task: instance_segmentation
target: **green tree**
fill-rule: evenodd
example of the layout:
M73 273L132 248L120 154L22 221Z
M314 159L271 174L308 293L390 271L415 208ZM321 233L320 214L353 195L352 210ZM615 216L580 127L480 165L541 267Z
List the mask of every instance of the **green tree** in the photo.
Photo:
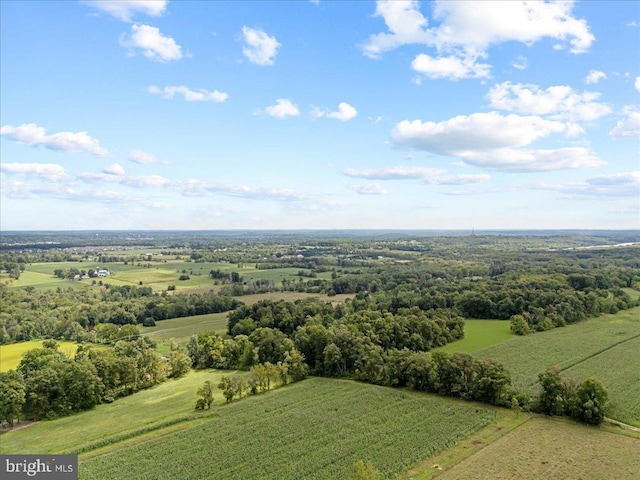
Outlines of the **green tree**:
M548 415L562 415L565 409L565 401L566 387L562 381L559 373L560 369L556 366L551 368L544 372L539 374L538 378L541 388L538 401L538 406L540 411Z
M354 466L354 472L349 476L350 480L379 480L381 476L380 472L376 469L374 465L358 460Z
M20 374L14 370L6 372L0 372L0 424L5 422L10 424L13 428L14 419L20 419L20 413L25 402L26 390L24 380Z
M593 377L589 377L579 384L574 393L568 400L570 415L576 419L587 424L598 425L604 420L608 402L608 392L601 382Z
M228 376L222 376L218 385L218 388L222 391L225 398L227 402L231 402L236 393L235 386L231 380Z
M209 381L205 381L202 387L198 389L197 393L200 398L196 401L195 409L200 410L209 409L214 400L213 395L213 384Z

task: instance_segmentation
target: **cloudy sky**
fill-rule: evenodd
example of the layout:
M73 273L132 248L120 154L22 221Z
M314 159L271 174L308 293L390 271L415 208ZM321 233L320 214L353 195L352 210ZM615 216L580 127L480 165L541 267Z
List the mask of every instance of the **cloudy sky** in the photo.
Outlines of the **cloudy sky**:
M74 229L455 229L640 228L640 6L632 1L539 2L387 1L88 1L0 1L1 225L2 230Z

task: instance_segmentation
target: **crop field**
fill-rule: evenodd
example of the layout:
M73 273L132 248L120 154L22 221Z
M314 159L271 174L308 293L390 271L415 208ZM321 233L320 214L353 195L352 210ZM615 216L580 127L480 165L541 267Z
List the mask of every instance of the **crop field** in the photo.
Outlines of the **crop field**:
M191 336L196 332L214 331L223 336L227 330L228 312L218 313L178 318L157 321L155 327L139 327L142 334L157 342L160 353L167 354L170 350L170 342L173 338L178 344L186 344Z
M35 340L33 341L23 342L5 345L0 345L0 371L5 372L9 370L17 368L24 354L28 351L33 349L42 347L42 340ZM59 350L69 356L74 356L77 349L77 344L73 342L63 341L58 341Z
M481 479L504 480L544 479L593 479L634 480L640 478L640 439L630 437L557 419L535 417L465 459L456 465L437 476L438 480L472 480ZM414 480L419 480L424 477L417 476Z
M562 376L576 377L577 381L583 377L593 374L607 387L613 408L609 415L622 421L637 411L638 398L627 393L638 391L638 374L632 371L634 365L638 365L637 339L640 335L640 306L632 309L587 320L581 323L513 339L476 352L481 358L490 358L502 363L509 370L515 387L532 393L536 391L537 374L556 364L568 372Z
M91 410L55 420L38 422L28 427L5 433L0 437L0 450L2 454L17 453L23 454L75 452L103 444L115 443L120 440L138 435L143 431L161 430L169 424L181 422L185 425L191 420L195 420L209 413L197 413L194 409L198 390L207 379L216 386L221 376L230 374L230 372L209 370L193 372L182 378L165 382L157 386L117 400L110 404L99 405ZM215 404L222 404L224 400L221 391L214 389ZM244 372L231 372L234 376Z
M502 320L487 320L465 319L464 338L446 345L437 349L439 350L451 353L453 352L472 353L514 338L514 334L510 330L510 322Z
M99 267L107 269L111 272L111 276L100 278L94 280L115 285L141 285L149 286L157 290L166 290L169 285L175 285L177 290L190 290L196 288L209 287L214 290L214 281L209 278L209 271L218 270L229 273L238 272L245 281L264 279L270 280L278 284L284 279L292 281L297 281L300 268L256 269L254 265L241 265L226 263L198 263L172 259L147 261L121 262L101 263ZM92 261L86 262L48 262L28 264L18 280L10 283L12 288L31 286L40 290L60 287L64 288L91 285L94 279L84 279L80 281L73 281L55 277L53 272L57 269L67 270L74 267L80 270L94 270L98 266L97 262ZM323 272L317 276L323 278L330 278L331 272ZM179 277L183 274L189 275L189 280L180 281Z
M280 479L285 478L308 479L346 479L352 473L357 460L373 464L386 479L450 446L501 416L502 412L437 397L348 381L313 378L274 391L217 408L218 415L205 423L175 432L171 436L130 445L102 455L81 459L79 474L82 479L126 478L131 479L199 479L206 478L227 479Z

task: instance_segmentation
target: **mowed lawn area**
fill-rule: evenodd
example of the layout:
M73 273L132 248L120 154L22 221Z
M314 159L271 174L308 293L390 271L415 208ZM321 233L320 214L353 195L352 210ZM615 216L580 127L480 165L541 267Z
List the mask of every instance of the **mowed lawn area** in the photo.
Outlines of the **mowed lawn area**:
M476 480L481 479L504 480L579 479L637 480L640 476L640 439L574 423L566 420L534 417L436 477L440 480ZM428 477L415 476L414 480L421 480Z
M80 456L80 479L204 479L347 479L353 473L355 463L359 460L372 464L387 478L400 473L407 468L449 447L503 415L501 411L429 395L335 379L311 378L262 395L249 397L217 408L218 416L166 436L126 446L102 455Z
M590 376L594 376L600 380L608 390L611 403L608 416L640 427L640 356L638 347L640 335L640 306L635 308L586 320L577 324L512 339L478 351L474 355L502 363L510 372L514 386L519 389L535 394L538 388L537 383L538 374L557 364L563 371L563 378L571 378L579 382Z
M33 341L23 342L5 345L0 345L0 371L5 372L9 370L17 368L24 354L28 351L37 348L42 348L42 340L35 340ZM60 351L72 358L75 354L78 346L75 342L57 341Z
M197 390L208 380L217 385L222 375L247 375L249 372L229 372L218 370L207 370L189 373L186 377L175 380L169 380L157 386L117 400L110 404L99 405L91 410L50 421L41 421L27 427L4 433L0 436L0 452L4 454L69 453L87 450L102 444L107 445L128 439L149 432L158 432L166 428L175 428L214 412L197 413L193 408L197 399ZM221 391L216 388L214 394L216 404L223 404L224 400Z
M471 353L481 350L516 337L510 330L510 322L503 320L487 320L465 319L464 338L460 340L450 343L437 349L443 351L450 353L456 352Z

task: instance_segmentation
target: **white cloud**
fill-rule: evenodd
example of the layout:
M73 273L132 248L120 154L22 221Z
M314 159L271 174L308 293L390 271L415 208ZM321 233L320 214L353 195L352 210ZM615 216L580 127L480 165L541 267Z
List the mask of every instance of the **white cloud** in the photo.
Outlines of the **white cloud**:
M67 178L67 174L65 170L61 165L55 164L25 163L0 163L0 171L10 174L20 174L29 177L34 177L53 182L59 182L64 180Z
M357 116L357 110L352 106L345 102L341 102L338 106L338 110L333 112L329 111L325 111L318 109L314 109L311 114L313 118L320 118L324 117L337 119L344 122L352 119Z
M633 137L640 136L640 113L635 106L626 106L623 111L624 118L618 121L616 125L609 133L612 138Z
M445 175L433 178L434 179L425 180L425 183L441 185L463 185L480 183L489 180L490 176L486 174L464 174L460 175Z
M572 1L554 2L526 1L521 2L511 1L444 1L440 0L435 3L433 17L441 22L434 32L437 38L436 43L440 50L455 49L461 47L467 52L485 51L489 46L512 41L517 41L530 45L546 37L570 43L572 53L585 53L596 38L590 33L586 20L575 18L572 13L573 5Z
M134 163L141 164L148 164L165 163L159 161L153 154L142 151L137 150L135 151L131 151L128 157L128 160Z
M154 61L165 62L182 59L183 55L181 46L177 44L173 38L161 35L159 28L147 25L135 24L131 26L131 34L128 38L126 35L121 36L120 43L123 47L134 49L141 49L144 56Z
M518 147L525 146L540 138L556 133L566 133L570 128L564 123L547 120L537 116L521 116L512 114L503 116L496 112L478 113L467 116L461 115L442 122L428 122L404 120L397 124L391 134L393 139L398 146L430 151L442 154L463 156L466 151L484 151L508 147Z
M406 44L429 44L432 40L432 36L426 29L429 23L419 10L419 2L415 0L407 1L377 1L374 16L383 18L390 33L381 33L370 36L368 42L362 47L365 55L371 58L380 58L381 54L385 52Z
M177 94L182 95L185 101L192 102L203 101L201 102L211 101L219 103L223 102L229 98L227 93L216 90L212 91L208 91L204 89L200 89L194 91L185 86L165 86L163 89L156 86L151 86L147 89L149 93L160 95L166 99L172 99Z
M487 64L477 63L477 58L452 56L434 58L426 54L420 54L416 56L411 65L414 70L428 78L434 79L445 78L453 80L468 78L486 78L490 77L490 70L491 66Z
M552 86L542 90L539 86L531 84L513 84L507 81L501 84L497 84L491 88L488 94L491 107L524 114L549 115L555 120L592 121L612 112L608 105L594 101L601 96L599 92L586 92L580 93L576 92L569 86Z
M557 149L526 149L504 148L488 151L471 151L465 152L460 155L467 164L492 170L523 172L546 171L569 169L590 168L604 165L605 163L587 149L582 147L568 147Z
M300 112L297 106L288 99L277 99L275 105L266 107L264 111L260 110L256 111L255 114L265 113L270 116L278 118L284 118L288 116L298 116Z
M139 13L155 17L160 16L165 12L168 0L83 0L83 3L92 6L109 14L123 21L130 22L135 13Z
M69 153L85 152L96 156L103 157L108 156L108 151L100 146L99 142L95 139L91 137L85 132L61 132L50 135L46 135L46 130L34 123L24 124L17 127L6 125L0 129L0 134L8 138L30 146L36 146L41 145L49 149Z
M422 180L444 174L446 171L442 169L436 169L417 166L397 166L387 168L358 170L350 168L345 169L343 173L348 176L354 178L359 178L375 180L393 180L416 179Z
M590 71L585 79L585 83L588 84L597 84L600 80L605 79L607 79L607 75L604 72L596 70L590 70Z
M522 56L518 56L513 62L512 60L511 66L519 70L525 70L528 66L528 60L526 57Z
M377 0L375 15L384 19L388 32L371 35L362 47L364 55L373 58L380 58L383 53L408 44L422 44L437 49L438 57L423 54L418 55L412 64L413 68L429 78L485 78L489 76L490 65L477 63L478 58L487 58L487 51L490 46L513 41L521 42L530 45L546 37L571 44L571 53L582 53L587 51L595 39L585 20L575 18L572 12L573 2L509 1L451 1L439 0L434 3L433 18L441 23L429 29L428 21L420 11L418 0L402 1ZM526 61L513 64L515 68L526 68ZM413 79L419 85L420 79Z
M640 93L640 76L639 76L635 78L634 86L636 90L638 90Z
M120 176L124 176L126 173L123 167L117 163L115 163L109 166L108 166L103 169L103 173L107 174Z
M261 66L268 66L273 65L275 56L277 55L277 51L281 44L277 42L276 38L268 36L263 30L250 28L243 25L242 32L245 45L242 51L246 58L251 62Z
M637 197L640 186L640 171L633 171L614 174L604 175L591 178L583 182L573 182L566 184L559 184L543 183L534 186L538 189L554 191L574 196L622 197Z
M385 195L389 192L387 190L378 184L374 183L373 184L357 185L351 185L347 186L347 188L361 195Z
M161 187L170 185L171 181L164 177L158 175L140 176L126 176L115 173L103 173L99 174L89 173L81 173L77 177L86 183L103 182L116 183L137 188L150 187Z

